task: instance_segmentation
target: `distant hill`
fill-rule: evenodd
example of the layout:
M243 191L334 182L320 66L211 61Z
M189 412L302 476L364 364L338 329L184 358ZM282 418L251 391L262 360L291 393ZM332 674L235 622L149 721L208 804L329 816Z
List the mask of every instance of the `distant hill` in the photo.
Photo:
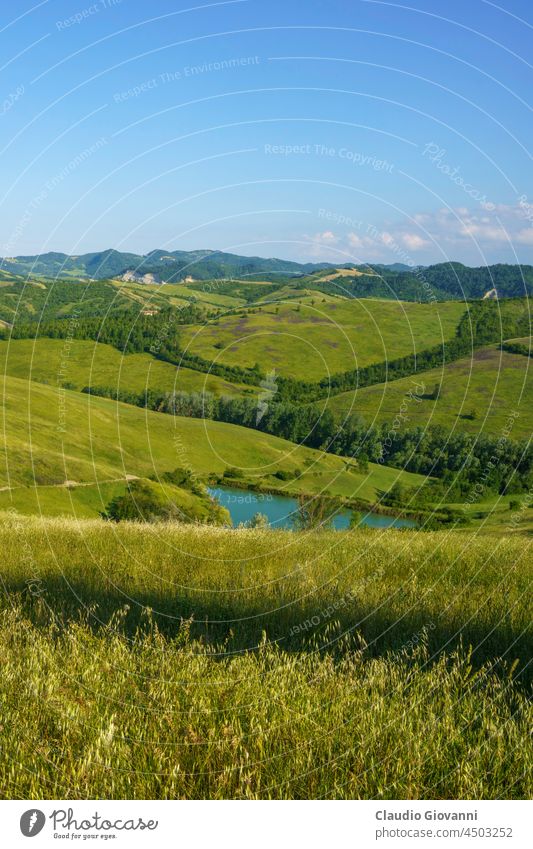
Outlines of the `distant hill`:
M113 250L107 250L102 252L85 254L78 256L70 256L63 253L52 252L35 256L22 256L2 259L0 263L1 270L10 271L19 275L31 275L58 278L86 278L103 279L116 276L129 268L133 268L141 258L134 254L120 252Z
M60 279L103 280L113 278L150 282L149 274L153 281L164 283L214 279L261 280L307 288L355 297L380 297L423 301L434 300L479 299L491 293L491 297L521 297L533 293L533 266L497 264L491 266L472 268L457 262L442 263L424 267L410 268L402 263L353 265L349 263L339 266L329 263L301 263L275 258L250 257L214 250L174 251L154 250L145 255L125 253L110 249L105 251L74 256L53 252L35 256L22 256L0 259L0 270L3 274Z
M0 269L17 274L59 278L79 277L97 279L112 278L130 271L140 275L151 273L164 282L175 282L190 277L200 280L229 277L246 278L261 274L303 275L334 266L327 263L299 263L273 258L249 257L211 250L185 251L173 251L155 250L145 255L123 253L111 249L101 252L74 256L53 252L35 256L20 256L12 258L3 258L0 262Z
M322 270L311 277L298 281L298 285L315 288L326 293L357 297L376 297L425 302L434 301L481 299L485 297L501 298L530 296L533 292L533 266L498 264L482 267L472 268L456 262L450 262L404 270L395 266L369 265L357 267L352 277L345 269L336 276Z
M450 262L433 265L419 270L417 274L409 272L396 275L396 283L400 286L414 278L424 286L424 281L438 293L453 298L483 298L490 290L495 289L498 297L522 297L533 293L533 266L501 264L472 268L457 262Z

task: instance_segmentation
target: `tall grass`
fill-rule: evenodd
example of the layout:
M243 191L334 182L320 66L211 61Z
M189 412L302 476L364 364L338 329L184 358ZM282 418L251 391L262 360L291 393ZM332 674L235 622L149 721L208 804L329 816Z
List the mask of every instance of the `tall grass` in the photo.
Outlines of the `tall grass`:
M4 591L0 614L1 789L6 798L522 798L530 796L533 758L530 742L531 712L527 697L530 653L528 595L531 573L523 541L396 532L296 533L221 530L213 528L139 526L8 517L0 523Z

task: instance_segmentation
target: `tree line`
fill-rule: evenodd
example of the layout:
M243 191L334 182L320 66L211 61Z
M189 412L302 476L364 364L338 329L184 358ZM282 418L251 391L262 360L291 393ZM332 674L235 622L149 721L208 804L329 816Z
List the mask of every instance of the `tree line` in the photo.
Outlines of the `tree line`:
M356 460L360 470L364 471L368 462L380 463L443 480L448 488L453 485L459 495L481 481L484 491L497 493L526 491L532 484L533 450L528 441L447 431L443 426L419 427L395 432L391 440L390 424L384 423L368 427L360 416L352 415L340 424L329 410L323 410L317 405L300 406L287 402L270 402L265 411L254 398L216 396L206 392L188 393L183 391L160 393L150 390L138 394L111 388L93 386L82 389L87 393L110 398L172 415L216 420L258 430L300 444Z
M515 342L505 342L501 345L501 349L506 352L518 354L524 356L530 357L533 355L533 351L531 345L527 345L523 343Z

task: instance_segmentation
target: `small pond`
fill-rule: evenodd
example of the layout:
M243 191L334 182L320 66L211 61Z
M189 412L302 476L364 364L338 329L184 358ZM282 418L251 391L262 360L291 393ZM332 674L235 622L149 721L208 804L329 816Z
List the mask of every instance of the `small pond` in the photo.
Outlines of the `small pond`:
M271 527L278 529L293 529L293 519L297 512L297 502L296 498L267 493L261 493L223 486L209 489L209 493L217 499L219 503L229 511L234 526L248 522L255 514L260 513L266 516ZM385 529L390 528L413 528L417 526L415 521L382 515L369 511L361 514L360 525L369 527ZM343 510L336 515L333 521L333 527L338 530L344 530L350 527L351 510Z

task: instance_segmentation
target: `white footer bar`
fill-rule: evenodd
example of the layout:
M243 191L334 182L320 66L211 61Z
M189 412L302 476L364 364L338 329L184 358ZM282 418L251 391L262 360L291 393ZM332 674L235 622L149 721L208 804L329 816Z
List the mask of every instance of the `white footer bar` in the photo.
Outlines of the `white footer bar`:
M405 802L347 801L249 801L95 801L0 801L1 843L4 847L81 845L128 847L185 847L195 849L282 849L288 847L323 847L327 849L365 849L369 847L473 847L482 846L498 849L533 846L532 823L533 803L525 801L409 801Z

